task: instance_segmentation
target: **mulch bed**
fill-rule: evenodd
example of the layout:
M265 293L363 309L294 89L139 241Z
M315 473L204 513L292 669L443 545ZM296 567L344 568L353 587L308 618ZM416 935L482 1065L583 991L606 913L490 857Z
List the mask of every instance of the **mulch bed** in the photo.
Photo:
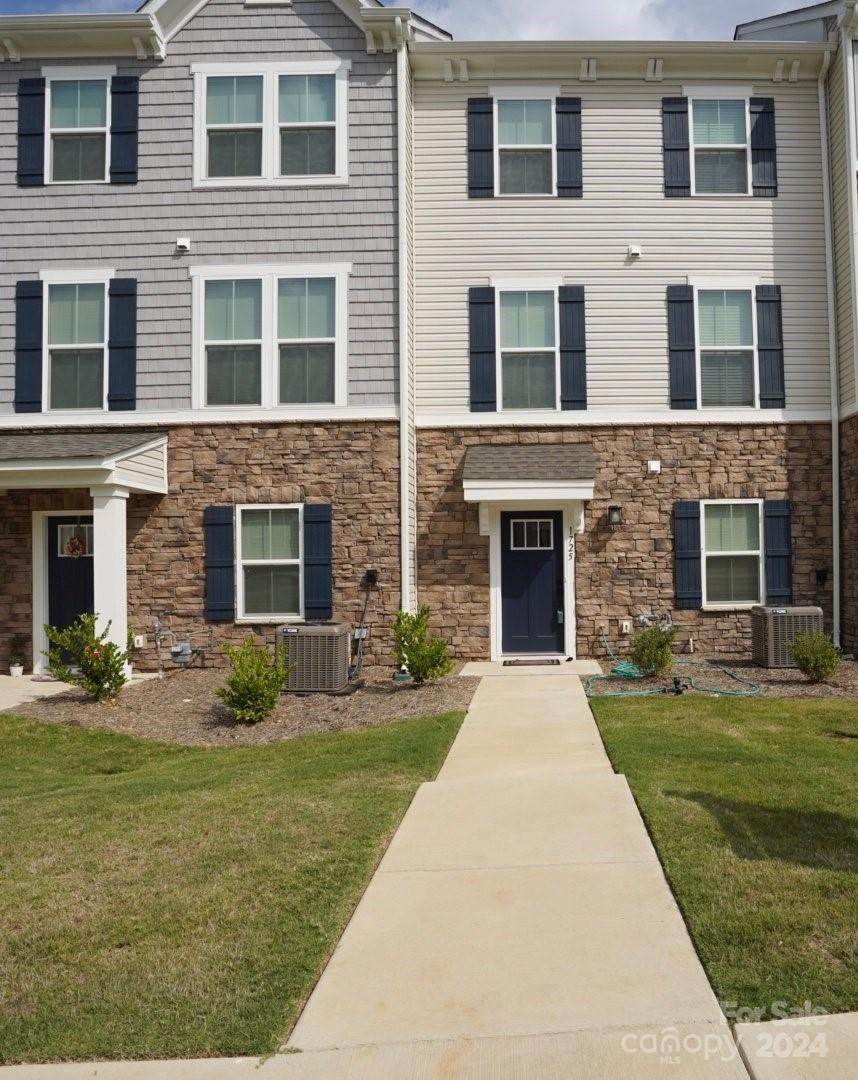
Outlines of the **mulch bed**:
M732 670L743 679L762 686L761 696L787 698L838 699L858 698L858 661L843 661L833 679L829 683L811 684L796 669L772 669L757 667L747 660L720 657L711 659L711 664L719 664ZM688 666L683 662L691 658L679 657L673 674L667 678L655 679L595 681L592 688L594 696L620 690L642 690L671 685L674 675L686 683L692 675L697 685L737 691L751 689L742 682L736 681L714 667ZM609 673L613 662L600 661L604 672Z
M137 682L125 688L115 704L96 704L79 690L22 705L8 711L37 720L73 726L104 729L188 746L225 746L270 744L316 733L371 727L404 718L435 715L467 708L480 680L454 675L420 688L393 683L390 670L370 669L364 672L365 686L349 696L312 695L301 697L284 693L272 717L256 725L237 724L213 692L225 682L226 670L180 670L160 679Z

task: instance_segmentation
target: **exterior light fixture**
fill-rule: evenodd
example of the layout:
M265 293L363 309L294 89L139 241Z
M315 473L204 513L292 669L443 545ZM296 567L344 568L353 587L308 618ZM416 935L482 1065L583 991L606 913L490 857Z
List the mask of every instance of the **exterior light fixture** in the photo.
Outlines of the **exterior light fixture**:
M623 510L621 505L610 505L608 508L607 518L609 527L616 530L623 525Z

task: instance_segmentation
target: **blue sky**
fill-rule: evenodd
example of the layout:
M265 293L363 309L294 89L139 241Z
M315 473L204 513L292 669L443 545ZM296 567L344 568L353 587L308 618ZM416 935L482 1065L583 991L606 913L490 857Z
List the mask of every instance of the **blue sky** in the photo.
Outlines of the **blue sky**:
M736 23L801 6L802 0L681 0L613 0L609 3L595 3L591 0L528 0L523 6L519 0L413 0L415 8L462 38L474 37L547 39L557 37L576 38L730 38ZM101 12L135 10L140 0L0 0L0 13Z

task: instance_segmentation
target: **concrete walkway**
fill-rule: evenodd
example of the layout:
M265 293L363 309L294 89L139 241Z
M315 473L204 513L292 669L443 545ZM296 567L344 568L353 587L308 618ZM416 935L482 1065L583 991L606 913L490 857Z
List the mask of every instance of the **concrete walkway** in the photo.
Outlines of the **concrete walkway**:
M67 684L57 681L37 681L30 675L15 677L0 675L0 711L13 709L23 704L44 698L56 696L70 689Z
M613 773L577 676L563 669L486 668L466 720L436 781L422 785L293 1032L287 1053L261 1063L251 1060L8 1069L9 1079L126 1080L155 1076L169 1080L425 1080L543 1080L674 1077L693 1080L748 1077L689 938L624 778Z

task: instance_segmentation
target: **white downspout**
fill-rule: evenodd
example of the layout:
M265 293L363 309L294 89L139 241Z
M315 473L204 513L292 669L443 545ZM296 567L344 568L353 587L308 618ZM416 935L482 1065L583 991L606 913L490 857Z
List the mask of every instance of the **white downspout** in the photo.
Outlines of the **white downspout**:
M411 376L409 360L409 321L407 277L410 256L406 216L407 198L407 102L405 89L410 73L407 51L407 34L403 34L397 48L397 158L398 180L398 263L399 337L399 418L400 466L400 539L401 609L407 611L411 610L411 530L410 483L411 461Z
M826 50L818 80L818 94L822 168L822 180L825 238L830 392L831 406L832 504L832 634L835 644L840 645L841 629L841 608L840 477L839 382L836 315L836 303L832 206L830 180L827 92L825 83L831 60L831 52Z

